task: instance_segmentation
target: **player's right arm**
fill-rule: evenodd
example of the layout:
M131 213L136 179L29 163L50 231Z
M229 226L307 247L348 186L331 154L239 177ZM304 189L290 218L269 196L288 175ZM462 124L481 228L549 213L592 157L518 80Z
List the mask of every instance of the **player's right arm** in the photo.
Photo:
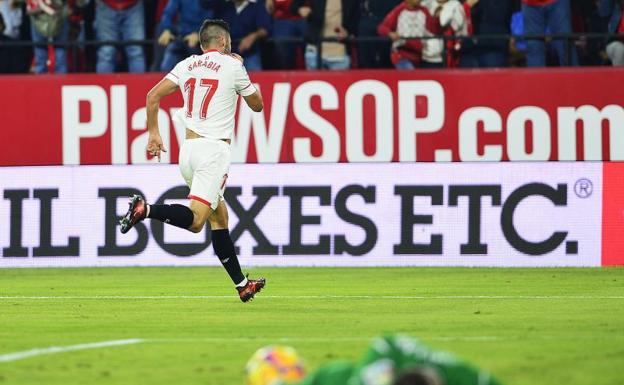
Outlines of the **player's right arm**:
M261 112L263 109L263 100L261 95L259 91L257 89L252 95L246 96L243 97L248 106L254 111L257 112Z
M149 135L148 141L147 150L151 155L157 157L160 162L161 151L165 152L167 151L164 146L160 134L157 119L160 101L163 97L171 94L178 89L178 84L167 78L164 78L148 92L146 105L147 113L147 127Z

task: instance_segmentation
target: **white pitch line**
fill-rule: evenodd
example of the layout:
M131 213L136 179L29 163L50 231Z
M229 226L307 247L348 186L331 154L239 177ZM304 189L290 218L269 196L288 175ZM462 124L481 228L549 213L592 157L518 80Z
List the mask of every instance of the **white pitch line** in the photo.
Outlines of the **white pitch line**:
M264 299L308 299L312 300L317 299L372 299L407 300L411 299L420 300L440 299L453 300L477 300L482 299L505 300L554 300L587 299L591 300L598 299L624 299L624 296L539 296L519 295L515 296L511 295L484 295L430 296L410 296L388 295L294 295L290 296L286 295L260 295ZM103 295L101 296L0 296L0 300L164 300L187 299L237 299L239 296L227 295L193 295L133 296L111 296Z
M37 348L25 351L16 352L0 355L0 363L5 362L11 362L42 355L101 348L116 346L144 343L205 343L238 342L242 343L259 342L274 344L283 343L317 343L340 342L356 342L371 341L371 337L254 337L236 337L232 338L218 337L199 337L195 338L140 338L99 342L65 346L55 346L44 348ZM526 339L526 337L478 336L421 336L422 340L433 341L472 341L477 342L500 341ZM531 339L548 340L557 340L570 339L553 336L532 336ZM595 339L595 336L591 336L590 339ZM576 335L573 339L579 339Z
M140 338L97 342L65 346L54 346L43 348L39 348L0 355L0 363L5 362L11 362L37 356L75 351L144 343L205 343L236 342L247 343L257 341L272 343L313 343L342 342L353 342L370 341L371 337L339 337L333 338L317 337L280 337L276 338L266 337L240 337L234 338L212 337L204 337L202 338L162 338L144 339ZM454 341L495 341L501 339L495 336L447 337L440 336L427 338L429 340Z
M10 362L32 357L43 355L90 349L94 349L115 346L134 344L145 342L141 339L126 339L124 340L115 340L64 346L54 346L43 348L37 348L25 351L16 352L0 355L0 362Z

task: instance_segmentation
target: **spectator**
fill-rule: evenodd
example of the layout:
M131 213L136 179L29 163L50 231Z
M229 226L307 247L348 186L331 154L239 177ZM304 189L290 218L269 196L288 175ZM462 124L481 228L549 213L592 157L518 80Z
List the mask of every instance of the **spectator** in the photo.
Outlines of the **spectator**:
M478 37L481 35L506 35L510 34L511 19L514 9L514 0L469 0L475 3L472 7L470 13L473 29L473 39L467 39L462 46L460 62L461 67L483 68L492 67L506 67L509 62L509 45L507 39L485 39Z
M408 39L414 37L420 37L432 34L436 31L433 18L427 9L421 5L421 0L405 0L390 12L378 27L378 33L383 36L388 36L392 41L391 61L397 69L407 70L416 68L421 66L423 47L429 42L418 39Z
M204 20L213 18L214 14L213 10L202 7L197 0L169 0L163 12L161 22L158 30L162 31L158 39L159 44L166 47L160 69L164 72L170 71L178 62L192 54L200 54L198 30ZM178 16L177 26L174 25L174 18Z
M341 41L354 34L357 24L358 0L309 0L309 6L305 6L305 0L294 0L291 5L291 11L298 14L307 19L308 27L306 39L308 43L305 54L306 68L310 70L318 69L318 56L317 47L322 38L336 38L339 42L322 42L321 47L321 68L333 70L344 70L350 68L351 61L345 44Z
M73 58L73 60L68 60L68 72L86 72L88 68L87 64L86 49L84 42L86 39L86 27L85 16L86 8L90 0L83 0L77 1L73 0L69 0L69 4L71 11L69 19L69 29L68 42L73 44L68 49L67 54L69 58Z
M146 10L145 14L146 26L146 36L151 37L155 37L154 42L151 47L152 59L151 63L147 67L147 71L154 72L160 72L161 64L162 64L166 47L159 44L158 39L162 33L162 29L160 29L160 23L162 19L162 16L166 7L169 2L168 0L154 0L154 1L146 3ZM199 3L203 6L203 2L201 1ZM152 6L147 6L149 4Z
M509 43L510 59L510 67L526 67L526 56L527 45L525 40L517 38L524 35L524 28L523 15L521 11L514 12L511 19L510 28L512 36Z
M467 2L465 6L457 0L430 0L427 7L439 25L441 33L447 36L469 36L471 32L471 27L469 21L470 4L476 3L475 1ZM432 63L427 66L433 68L438 68L443 66L444 62L442 57L444 41L435 39L428 41L427 48L425 52L425 63ZM461 42L452 39L446 40L446 66L451 67L457 67L459 64L459 51L461 47Z
M23 22L23 17L24 13L23 6L23 2L15 0L0 0L0 42L16 42L23 39L23 31L26 26ZM29 55L30 47L11 46L4 44L0 44L0 73L17 73L26 72L29 64Z
M306 25L306 21L298 14L291 13L290 6L293 0L266 0L267 9L274 19L273 30L273 35L277 38L296 38L301 40L305 37ZM284 69L294 69L296 65L297 49L303 46L299 43L293 42L282 42L276 41L275 46L279 68Z
M204 0L204 6L207 7L213 4L216 6L216 16L229 23L232 42L232 51L239 54L244 58L244 63L247 70L256 71L262 69L262 64L260 50L258 43L269 35L271 31L271 20L264 3L250 0L236 0L226 1L220 0L208 1Z
M598 5L599 16L606 18L609 18L608 27L608 31L611 33L615 33L624 34L624 1L620 0L599 0ZM606 49L607 54L613 66L624 66L624 39L620 38L609 42Z
M3 43L6 41L12 41L12 39L5 34L3 32L0 36L0 73L10 73L14 72L13 69L12 59L13 55L11 55L10 47L7 46ZM5 31L6 27L4 20L3 14L4 13L0 12L0 31ZM0 2L0 6L2 5Z
M19 40L20 36L20 26L22 25L23 13L19 2L14 0L0 0L0 14L3 18L3 28L0 28L0 32L5 36L13 40Z
M143 0L96 0L95 23L95 27L97 39L101 41L120 40L145 40L144 9ZM97 60L96 71L99 73L111 73L115 71L116 67L116 47L112 45L101 45L97 52ZM127 60L128 71L135 73L145 72L146 67L144 54L142 46L138 45L128 45L124 47Z
M378 26L391 11L403 1L401 0L365 0L361 2L361 14L358 23L358 37L374 37L378 36ZM390 44L387 42L358 42L358 68L385 68L390 67Z
M587 33L606 33L607 31L604 21L598 14L597 3L593 0L571 0L571 23L573 33L584 35L575 40L575 44L579 61L579 65L604 65L604 58L602 57L603 39L597 39L593 37L586 36Z
M27 9L31 19L31 31L33 43L46 43L49 45L54 45L53 56L49 57L49 51L46 46L39 45L34 47L35 73L40 74L48 72L55 73L67 73L67 62L66 47L62 45L55 45L67 43L69 31L69 8L66 0L29 0Z
M571 33L570 0L523 0L522 10L524 19L524 30L527 35L540 34L546 33L547 28L554 34L566 34ZM578 65L578 56L573 44L564 39L554 39L552 45L556 52L559 60L559 65ZM545 52L545 44L543 39L528 39L527 44L527 65L530 67L542 67L546 65Z

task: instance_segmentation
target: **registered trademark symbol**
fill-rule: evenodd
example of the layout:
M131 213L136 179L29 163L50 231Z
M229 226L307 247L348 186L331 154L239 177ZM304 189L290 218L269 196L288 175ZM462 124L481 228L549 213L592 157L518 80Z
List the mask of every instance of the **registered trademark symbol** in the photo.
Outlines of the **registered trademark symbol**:
M592 195L593 190L593 186L592 182L588 179L584 178L578 179L574 186L574 191L576 195L580 198L587 198Z

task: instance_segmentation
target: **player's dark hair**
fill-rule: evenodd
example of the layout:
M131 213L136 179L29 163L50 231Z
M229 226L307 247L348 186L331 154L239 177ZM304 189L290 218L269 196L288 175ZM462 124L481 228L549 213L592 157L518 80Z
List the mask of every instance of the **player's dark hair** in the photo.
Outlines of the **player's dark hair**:
M444 382L440 376L435 369L428 367L412 367L402 371L397 377L393 383L393 385L444 385Z
M219 19L206 19L203 23L199 31L199 37L200 43L202 47L207 47L213 44L215 44L220 37L225 36L230 33L229 25L226 21Z

